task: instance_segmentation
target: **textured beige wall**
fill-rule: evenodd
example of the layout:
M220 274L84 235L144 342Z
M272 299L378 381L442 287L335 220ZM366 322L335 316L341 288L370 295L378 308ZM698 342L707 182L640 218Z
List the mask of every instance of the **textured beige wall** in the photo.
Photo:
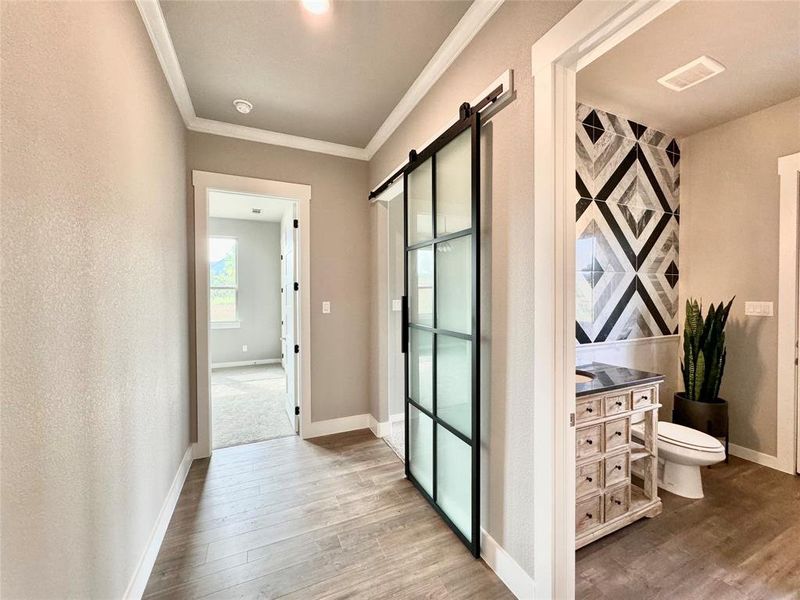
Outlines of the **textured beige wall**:
M366 162L189 131L187 135L187 167L192 169L311 185L311 319L312 421L318 421L369 412L368 387L369 345L370 261L369 252L370 218L367 200L367 166ZM331 313L323 315L320 308L323 301L331 301Z
M2 483L2 597L7 598L121 598L140 558L188 443L188 332L184 129L134 3L2 3L2 156L0 234L2 261L1 301Z
M526 571L533 573L533 412L532 400L533 322L533 107L530 54L532 44L578 2L521 2L509 0L494 15L370 163L370 185L376 185L407 157L408 150L419 146L453 120L461 102L471 100L508 68L514 69L516 96L484 129L485 199L488 205L484 221L484 290L490 291L490 301L482 304L486 344L481 356L485 366L482 376L489 381L490 393L483 401L483 474L482 525Z
M682 177L680 242L681 254L679 293L683 300L691 297L702 299L706 305L736 296L727 331L728 357L721 396L729 401L731 442L770 455L776 454L777 350L777 318L744 317L744 301L772 301L777 315L778 269L779 179L777 169L779 157L800 151L800 97L688 137L681 144ZM681 325L686 313L681 307Z

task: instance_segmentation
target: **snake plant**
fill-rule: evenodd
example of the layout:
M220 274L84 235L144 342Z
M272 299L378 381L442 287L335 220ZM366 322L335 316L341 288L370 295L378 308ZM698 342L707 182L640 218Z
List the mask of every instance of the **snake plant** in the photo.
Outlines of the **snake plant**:
M716 308L712 302L705 320L702 313L702 305L692 298L686 301L686 316L683 341L684 355L681 365L686 397L694 401L707 402L717 402L726 359L725 326L733 301L733 297L725 306L721 301Z

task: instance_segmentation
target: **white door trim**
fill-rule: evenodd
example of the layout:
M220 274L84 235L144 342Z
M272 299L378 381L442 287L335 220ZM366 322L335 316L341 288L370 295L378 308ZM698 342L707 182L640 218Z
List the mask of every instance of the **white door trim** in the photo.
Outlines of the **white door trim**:
M800 464L800 450L797 437L800 430L800 409L798 405L798 385L795 362L798 337L798 247L798 219L799 215L798 196L800 181L800 152L792 155L779 158L778 167L780 183L779 259L778 326L777 454L777 469L792 474L796 473Z
M536 598L573 598L575 590L574 504L575 430L570 425L570 416L575 410L574 274L575 80L578 71L676 4L677 0L623 0L603 3L584 0L532 46L532 70L534 90L534 250L535 254L534 285L534 432L535 450L533 458L534 478L534 592Z
M300 410L300 435L305 438L310 430L311 400L311 376L310 353L311 344L310 265L310 209L311 185L284 182L193 170L194 192L195 316L197 420L197 441L195 447L195 458L210 457L212 447L211 422L209 328L208 277L208 246L205 241L208 237L208 190L217 190L279 198L297 203L299 224L299 278L300 282L298 323L300 352L299 356L300 376L297 391Z

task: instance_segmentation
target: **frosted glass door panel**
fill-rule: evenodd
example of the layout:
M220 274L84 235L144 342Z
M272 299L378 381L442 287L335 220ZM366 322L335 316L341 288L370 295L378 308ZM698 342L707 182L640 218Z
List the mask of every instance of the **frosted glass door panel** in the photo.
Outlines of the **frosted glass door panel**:
M409 406L408 413L408 437L409 441L408 456L410 471L417 481L429 495L433 496L433 421L427 416L413 406Z
M408 252L409 323L433 327L434 294L434 282L433 247L429 246Z
M436 362L437 415L440 419L450 425L470 439L472 432L472 341L440 334L436 338L437 364Z
M408 175L408 245L413 245L420 242L430 240L433 236L432 193L433 189L432 180L432 161L429 159Z
M409 374L408 390L410 399L427 410L433 411L433 403L432 399L433 393L433 333L410 328L409 337L408 376Z
M437 328L468 334L472 332L472 235L467 235L436 244L436 288Z
M471 130L466 130L436 154L436 235L440 236L471 228L472 222L471 208L472 202L471 181Z
M471 535L472 497L471 493L472 475L472 451L471 447L441 426L437 424L437 503L464 536L471 541Z

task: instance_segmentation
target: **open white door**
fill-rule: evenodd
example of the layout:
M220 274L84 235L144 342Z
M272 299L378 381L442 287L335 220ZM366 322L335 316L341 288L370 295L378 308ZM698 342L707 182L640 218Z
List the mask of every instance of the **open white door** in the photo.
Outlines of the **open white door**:
M297 361L298 355L296 351L297 339L297 303L296 254L295 250L297 239L297 231L294 210L286 212L281 223L281 254L282 258L281 271L282 291L281 295L282 331L282 362L286 376L286 395L285 406L287 414L294 427L295 432L299 432L299 421L297 411Z

